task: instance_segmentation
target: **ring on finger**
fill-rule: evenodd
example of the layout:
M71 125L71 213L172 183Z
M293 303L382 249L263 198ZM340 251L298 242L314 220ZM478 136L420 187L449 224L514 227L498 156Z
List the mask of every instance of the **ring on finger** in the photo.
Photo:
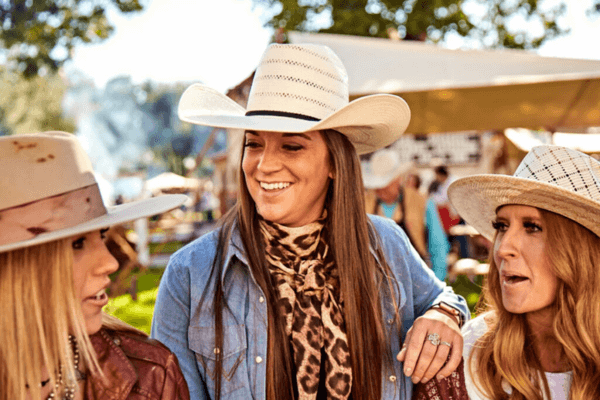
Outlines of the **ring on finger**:
M441 343L439 334L435 333L434 333L427 335L427 339L432 345L437 346Z
M440 341L440 344L445 345L451 348L452 348L452 344L446 341Z

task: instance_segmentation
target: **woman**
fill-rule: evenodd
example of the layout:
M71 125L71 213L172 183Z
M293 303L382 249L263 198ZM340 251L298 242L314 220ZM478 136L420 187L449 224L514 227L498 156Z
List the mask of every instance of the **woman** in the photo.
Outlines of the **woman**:
M180 205L186 198L180 195L165 196L105 209L89 160L75 136L61 132L42 133L0 137L0 301L2 308L0 323L0 400L66 399L189 399L187 386L174 355L161 344L122 322L101 312L108 301L106 289L110 282L109 275L118 268L117 262L108 251L103 241L103 235L109 226L167 211Z
M178 357L194 399L316 399L374 399L411 398L412 381L427 380L436 374L447 374L459 364L462 341L458 327L466 315L465 302L432 276L403 233L392 221L377 217L368 219L365 210L358 153L370 152L393 142L407 127L410 110L402 99L389 95L370 96L348 103L347 73L338 57L326 46L304 45L271 45L266 51L255 74L246 110L220 93L201 85L194 85L185 92L179 104L179 115L186 122L244 130L238 203L222 221L221 228L193 242L173 256L161 281L152 327L152 336L164 342ZM441 368L450 353L450 361Z
M464 352L466 386L470 399L600 399L600 195L600 163L589 156L567 148L556 146L537 146L528 153L513 176L495 175L480 175L459 179L450 186L449 195L453 205L465 221L494 243L490 259L490 267L485 293L487 312L470 321L463 329L465 343Z

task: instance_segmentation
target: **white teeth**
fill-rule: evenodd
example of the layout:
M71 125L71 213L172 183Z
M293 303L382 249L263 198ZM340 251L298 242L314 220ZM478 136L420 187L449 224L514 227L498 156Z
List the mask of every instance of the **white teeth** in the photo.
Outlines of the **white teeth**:
M274 190L287 188L290 184L289 182L268 183L264 182L260 182L260 185L263 189L268 190Z
M101 300L104 296L106 294L106 290L104 289L101 290L93 297L97 300Z

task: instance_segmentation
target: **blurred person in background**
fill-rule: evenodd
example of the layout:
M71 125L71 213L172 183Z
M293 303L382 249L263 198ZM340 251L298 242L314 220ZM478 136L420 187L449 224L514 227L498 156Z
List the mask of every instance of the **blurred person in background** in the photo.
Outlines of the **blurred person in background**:
M417 399L434 399L437 393L453 394L458 399L518 399L537 400L596 399L600 397L600 163L588 155L564 147L545 145L534 147L523 159L513 176L499 175L477 175L459 179L449 187L449 195L453 205L465 221L494 243L490 255L490 267L483 298L484 312L464 326L464 366L449 378L442 381L433 380L417 389Z
M371 201L372 206L366 210L372 214L386 217L393 220L407 233L411 243L423 259L428 259L425 234L425 198L413 187L418 176L411 175L405 179L410 179L411 186L405 187L401 182L406 178L402 175L406 173L413 167L411 163L402 163L396 151L391 149L382 149L373 154L363 174L363 182L366 190L371 190L375 198Z
M465 301L432 274L410 244L404 232L390 220L366 214L359 155L388 146L404 132L411 116L407 104L395 95L374 95L349 102L347 73L342 63L328 47L308 44L294 45L269 45L255 73L246 109L210 87L197 84L187 89L179 103L179 118L190 123L244 130L244 149L239 165L239 202L222 220L222 226L178 251L171 259L160 284L151 333L178 355L194 399L411 399L413 382L426 381L436 375L448 376L458 363L463 349L459 325L469 317Z
M101 312L108 301L106 289L110 283L109 275L117 270L118 264L103 242L104 234L110 226L164 212L180 205L186 198L181 195L163 196L122 205L107 209L104 205L88 158L75 136L61 131L0 137L0 279L0 303L2 307L0 322L0 400L63 399L171 399L189 399L188 389L175 357L166 347L134 328Z

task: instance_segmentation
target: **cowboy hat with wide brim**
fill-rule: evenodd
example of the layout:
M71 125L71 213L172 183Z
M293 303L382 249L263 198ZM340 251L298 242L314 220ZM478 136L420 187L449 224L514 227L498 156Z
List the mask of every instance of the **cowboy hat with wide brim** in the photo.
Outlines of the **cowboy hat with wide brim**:
M43 132L45 133L28 134L0 137L0 230L0 252L8 251L40 244L97 230L140 218L159 214L178 207L188 198L184 195L166 195L137 201L113 207L104 207L89 158L74 135L62 132Z
M396 151L389 149L382 149L373 154L369 162L364 164L363 165L363 184L366 189L377 189L384 188L390 184L395 179L404 173L410 171L414 167L412 163L401 162L399 155Z
M326 46L310 44L272 44L266 50L256 70L249 96L247 108L241 106L225 95L202 84L194 84L185 91L180 100L178 111L181 120L199 125L248 130L298 133L321 130L333 129L345 135L354 145L358 154L368 153L386 146L398 139L406 129L410 120L410 110L405 101L398 96L387 94L365 96L349 102L347 73L341 61L333 51Z
M492 240L495 232L492 226L497 210L503 205L526 205L550 211L575 221L600 237L600 163L590 156L565 147L546 145L534 147L523 159L513 176L501 175L476 175L458 179L449 186L448 195L453 206L464 220L486 238Z

